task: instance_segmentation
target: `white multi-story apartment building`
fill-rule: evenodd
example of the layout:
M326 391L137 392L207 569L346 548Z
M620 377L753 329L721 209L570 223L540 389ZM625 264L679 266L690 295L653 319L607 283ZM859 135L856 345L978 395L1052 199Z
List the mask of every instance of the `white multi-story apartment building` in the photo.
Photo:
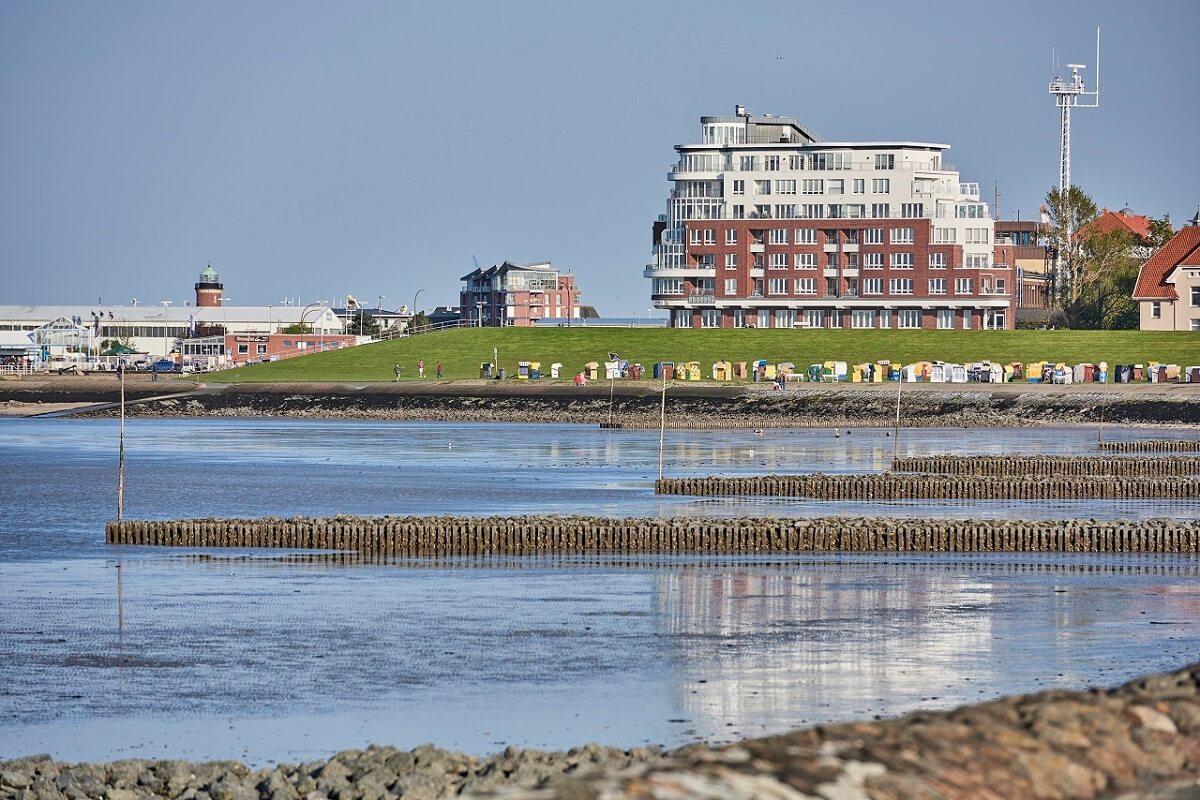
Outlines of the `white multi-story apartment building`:
M645 268L655 306L669 310L674 327L879 328L1001 329L1014 327L1014 281L1012 264L996 262L993 255L993 222L976 184L960 182L958 171L941 159L948 145L918 142L823 142L802 123L787 117L750 115L740 105L733 117L701 117L702 142L675 146L680 157L667 176L673 184L667 211L654 225L653 262Z

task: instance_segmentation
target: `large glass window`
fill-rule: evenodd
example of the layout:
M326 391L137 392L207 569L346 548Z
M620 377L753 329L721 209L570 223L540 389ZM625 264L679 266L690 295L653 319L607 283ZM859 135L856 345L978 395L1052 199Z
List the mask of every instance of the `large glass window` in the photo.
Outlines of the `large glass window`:
M768 282L768 293L772 295L786 295L788 280L785 278L771 278Z
M909 227L901 227L891 229L890 234L890 241L894 244L910 244L914 242L914 229Z
M797 253L795 256L795 268L817 268L817 254L813 253Z
M852 311L852 328L872 328L874 319L874 311L865 309L856 309Z
M795 278L795 294L800 295L815 295L817 290L817 278Z
M947 280L944 278L936 278L928 280L928 293L931 295L943 295L947 294Z
M894 278L889 281L889 292L893 295L913 295L913 290L914 280L910 278Z
M938 329L954 329L955 313L954 309L940 309L937 311L936 324Z
M808 328L824 328L824 319L823 310L819 309L806 309L803 313L803 327Z
M862 281L862 293L865 295L881 295L883 291L883 278L864 278Z
M889 170L894 169L895 163L895 154L875 154L875 170Z
M768 243L774 245L784 245L788 244L788 229L784 228L771 228L768 233Z
M902 309L898 311L898 327L904 329L913 329L921 327L921 311L918 309Z
M721 327L721 311L718 309L701 309L701 324L702 328L717 328Z
M795 312L791 309L777 309L775 312L775 328L793 328L795 319Z
M895 269L912 269L914 265L913 262L913 254L910 252L900 252L891 254L891 267Z

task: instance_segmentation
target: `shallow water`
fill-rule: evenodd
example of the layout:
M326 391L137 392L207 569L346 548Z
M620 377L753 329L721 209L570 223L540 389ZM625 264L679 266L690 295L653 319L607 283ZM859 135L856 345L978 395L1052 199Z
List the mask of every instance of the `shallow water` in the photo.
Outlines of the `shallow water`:
M380 561L351 555L107 547L101 529L112 514L116 425L110 421L23 420L0 422L0 467L6 486L0 543L0 757L42 751L67 759L238 757L256 763L313 758L374 741L409 747L425 741L481 753L509 744L561 748L593 739L619 745L724 740L785 730L803 724L946 707L1037 687L1103 685L1195 660L1200 649L1200 560L1190 557L1027 555L940 556L826 555L769 558L569 557ZM127 512L130 517L338 513L440 513L761 514L862 513L865 504L655 498L657 432L599 431L592 427L217 420L131 420ZM667 474L872 470L886 465L894 442L881 431L780 431L758 438L747 432L668 432ZM979 431L904 431L900 453L973 452L1095 453L1094 428ZM1050 515L1161 515L1163 503L1140 501L1121 504L939 503L939 514ZM1200 517L1200 502L1166 504L1173 516ZM911 504L887 504L887 513L929 513Z

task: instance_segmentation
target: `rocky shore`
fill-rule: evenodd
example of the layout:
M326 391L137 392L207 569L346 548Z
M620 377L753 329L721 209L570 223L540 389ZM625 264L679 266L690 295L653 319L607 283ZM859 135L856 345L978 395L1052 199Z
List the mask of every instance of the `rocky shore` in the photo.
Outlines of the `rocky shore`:
M140 386L128 414L140 417L210 416L406 420L426 421L603 423L609 419L609 385L595 384L585 387L549 383L481 382L374 384L243 384L223 386L188 385L182 382ZM1083 423L1200 426L1200 388L1189 385L1088 386L974 385L913 384L903 386L901 408L902 424L909 427L1014 426ZM676 384L668 388L666 413L668 428L843 427L891 426L895 420L896 396L894 385L803 385L775 393L763 386ZM612 422L621 427L658 427L661 398L653 382L629 382L613 387ZM0 385L0 401L68 403L78 396L68 383L41 387ZM88 388L85 399L96 402L115 402L114 385ZM85 416L113 416L115 408L83 410Z
M238 762L120 761L107 764L67 764L38 755L0 763L0 800L56 800L60 798L223 800L363 800L503 797L511 800L697 798L712 800L804 800L864 800L1000 798L1107 798L1177 800L1197 797L1200 785L1200 670L1200 663L1175 673L1142 678L1112 690L1041 692L938 713L917 713L894 720L830 725L719 747L693 745L669 752L647 747L625 751L593 744L559 753L514 748L484 758L423 746L411 751L379 747L341 752L328 760L253 770Z

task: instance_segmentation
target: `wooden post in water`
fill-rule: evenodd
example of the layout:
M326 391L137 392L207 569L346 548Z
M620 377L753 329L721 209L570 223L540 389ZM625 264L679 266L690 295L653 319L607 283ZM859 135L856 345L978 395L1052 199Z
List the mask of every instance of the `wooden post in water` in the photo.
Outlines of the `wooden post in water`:
M1098 446L1104 440L1102 439L1104 419L1104 412L1107 399L1107 395L1101 401L1097 439Z
M615 378L615 371L610 372L610 393L608 413L608 427L611 428L613 423L613 408L614 400Z
M660 418L660 434L658 458L658 480L663 480L663 460L665 429L665 406L667 383L666 372L664 367L663 374L663 379L661 395Z
M119 367L120 401L119 450L119 463L117 497L117 519L118 525L123 521L124 466L125 434L125 368L122 363Z
M895 425L893 455L893 467L898 455L898 449L900 429L900 415L901 393L903 382L903 373L901 369L898 384L896 406Z

